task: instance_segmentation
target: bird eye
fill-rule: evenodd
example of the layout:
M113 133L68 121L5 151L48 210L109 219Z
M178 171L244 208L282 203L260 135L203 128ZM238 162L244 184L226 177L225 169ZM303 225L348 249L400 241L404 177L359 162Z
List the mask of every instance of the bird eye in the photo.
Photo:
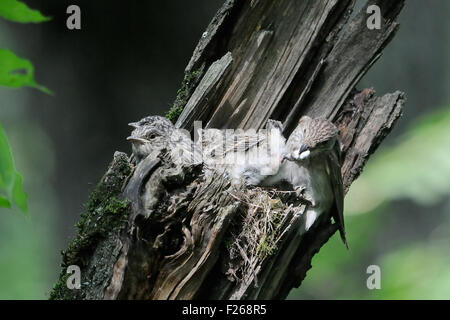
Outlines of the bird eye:
M151 139L154 139L156 136L156 134L152 134L148 137Z

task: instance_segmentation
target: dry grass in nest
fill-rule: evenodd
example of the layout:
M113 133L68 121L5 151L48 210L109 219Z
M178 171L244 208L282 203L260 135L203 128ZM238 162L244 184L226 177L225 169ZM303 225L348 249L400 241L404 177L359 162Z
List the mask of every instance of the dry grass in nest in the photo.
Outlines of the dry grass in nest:
M286 205L280 198L280 193L290 193L293 191L279 191L275 189L265 189L258 187L254 188L240 190L238 194L234 193L229 193L235 198L245 204L245 210L243 212L240 228L232 234L231 241L227 244L230 259L227 273L231 280L246 281L255 276L257 270L266 257L273 255L276 250L282 234L282 228L289 212L292 206Z

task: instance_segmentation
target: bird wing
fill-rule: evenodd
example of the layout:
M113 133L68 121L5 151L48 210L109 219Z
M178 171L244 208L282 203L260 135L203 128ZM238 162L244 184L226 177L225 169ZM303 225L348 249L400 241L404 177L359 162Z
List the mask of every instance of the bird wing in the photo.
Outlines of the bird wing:
M335 208L333 213L333 217L339 225L339 229L340 235L344 244L348 247L345 234L344 217L344 191L341 172L341 155L339 143L338 141L330 153L328 164L329 172L331 179L332 183L332 187L334 194L335 204L336 208Z
M228 153L237 152L245 152L257 145L263 143L267 138L266 134L257 133L253 133L247 134L247 133L228 135L224 135L223 132L215 131L219 129L212 129L211 131L207 129L208 130L203 130L202 145L207 154L214 154L214 157L221 158L225 157Z
M225 148L224 153L225 155L230 152L245 152L261 143L266 140L266 135L258 133L251 134L247 134L237 134L232 137L235 139L227 139Z
M223 130L217 129L200 129L198 133L202 138L202 146L204 151L208 154L214 154L214 156L219 158L224 157L228 154L234 152L246 152L254 147L262 144L268 140L268 135L272 129L280 130L280 134L283 130L283 126L281 122L276 120L268 119L266 126L267 131L262 133L258 131L234 134L226 136Z

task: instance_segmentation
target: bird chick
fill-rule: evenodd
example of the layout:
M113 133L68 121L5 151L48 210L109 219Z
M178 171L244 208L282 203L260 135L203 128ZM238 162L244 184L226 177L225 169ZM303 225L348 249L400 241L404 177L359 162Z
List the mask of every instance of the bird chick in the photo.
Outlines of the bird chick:
M130 123L129 125L135 128L127 139L132 142L132 151L137 164L153 152L165 149L170 153L171 157L175 164L192 164L201 162L201 154L194 147L188 131L180 129L176 129L172 122L166 118L161 116L148 116L137 122Z
M134 128L131 134L127 139L132 142L132 151L137 164L150 154L155 149L160 149L166 147L169 141L170 136L174 129L172 122L166 118L161 116L148 116L137 122L129 123L130 126Z
M203 129L200 133L201 141L203 149L203 159L206 167L205 174L209 174L216 172L225 174L234 186L245 185L257 185L269 175L276 174L282 161L284 152L285 143L285 139L282 134L282 127L281 122L269 119L265 130L255 131L257 130L235 130Z

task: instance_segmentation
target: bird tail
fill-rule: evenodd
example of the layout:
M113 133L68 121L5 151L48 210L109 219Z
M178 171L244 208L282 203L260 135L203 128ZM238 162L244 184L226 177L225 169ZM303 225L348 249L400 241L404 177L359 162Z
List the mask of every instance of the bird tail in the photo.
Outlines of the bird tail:
M344 227L341 223L339 223L340 227L339 225L339 230L340 236L343 242L347 249L348 250L349 250L349 246L347 241Z

